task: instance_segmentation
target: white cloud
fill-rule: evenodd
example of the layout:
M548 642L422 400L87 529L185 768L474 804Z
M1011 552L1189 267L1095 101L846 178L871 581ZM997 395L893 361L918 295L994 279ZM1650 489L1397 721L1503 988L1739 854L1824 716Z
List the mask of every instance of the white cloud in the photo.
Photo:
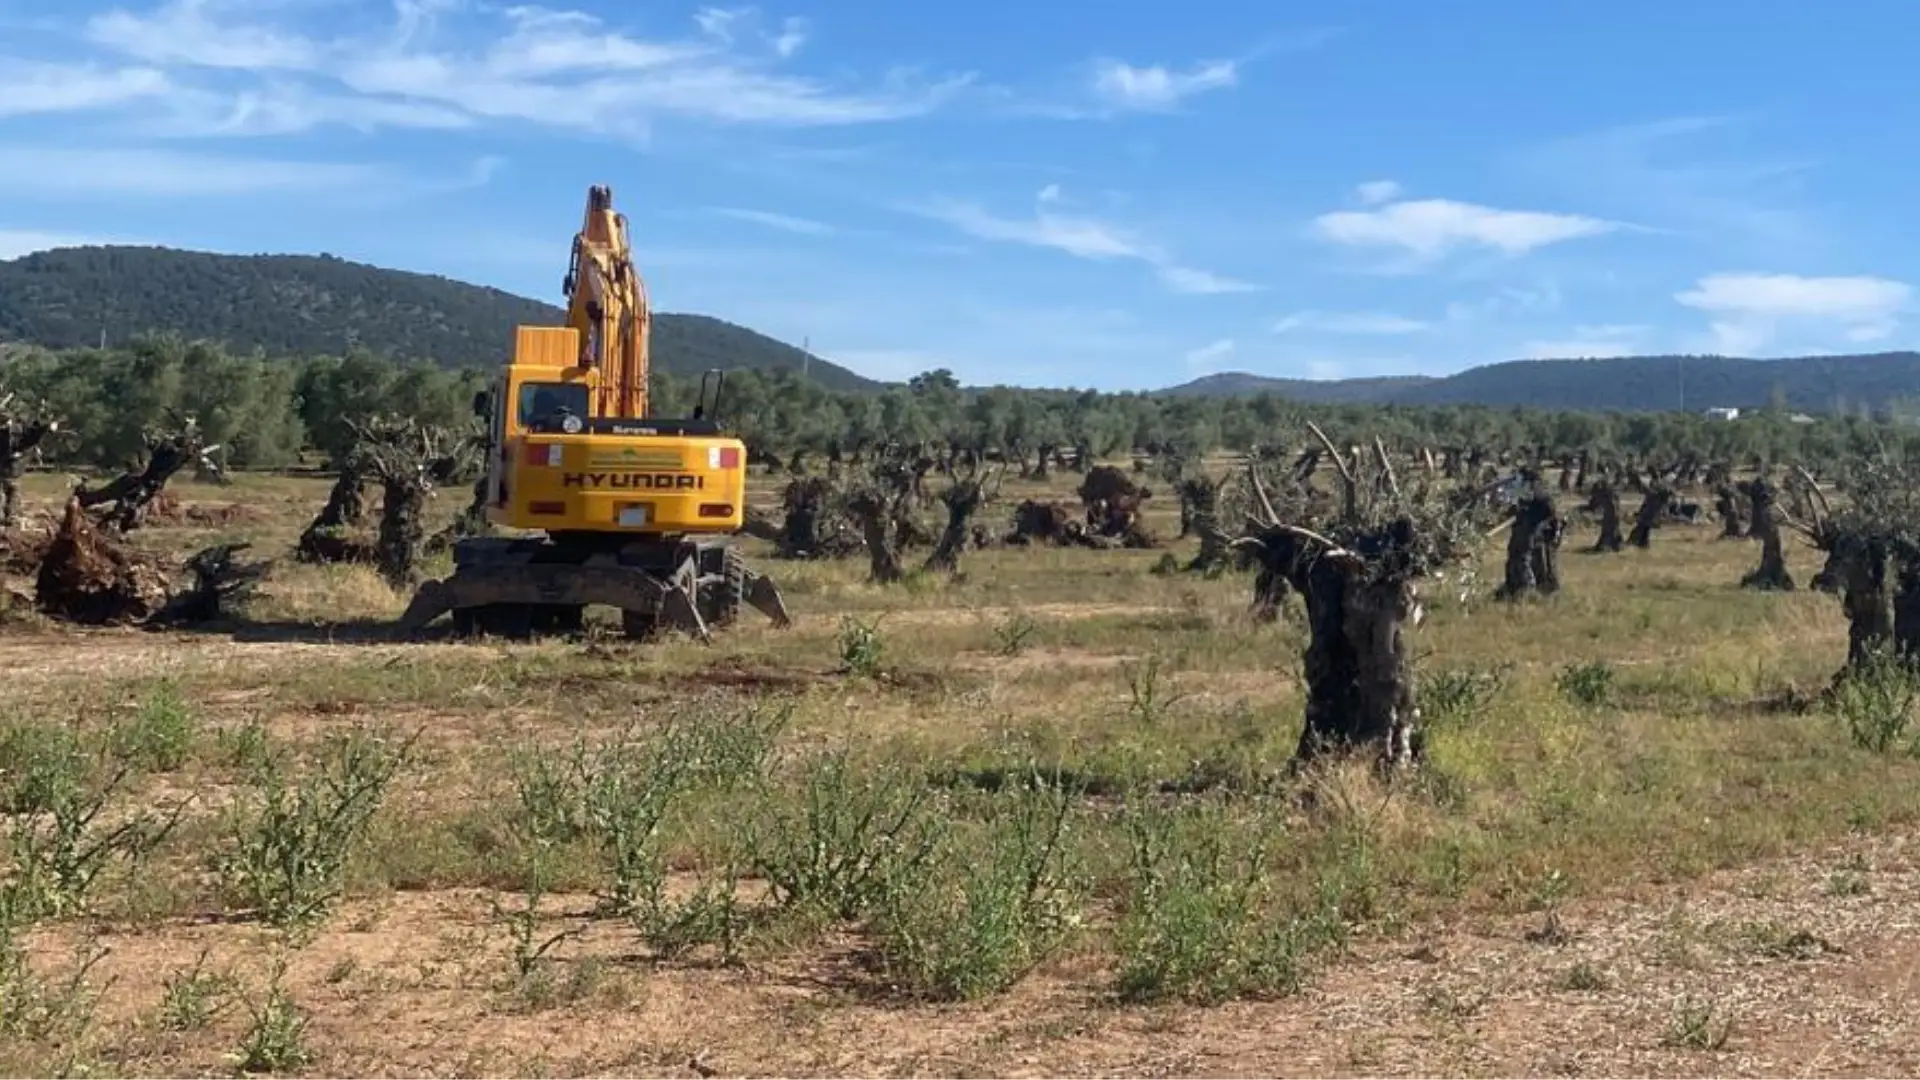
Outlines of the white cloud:
M155 63L244 70L311 71L321 63L322 47L295 33L241 21L246 5L215 0L174 0L145 15L119 8L91 17L86 26L87 37L95 44Z
M1272 329L1276 333L1287 333L1301 331L1357 335L1394 335L1420 333L1432 329L1430 323L1390 313L1376 312L1326 312L1307 310L1288 315L1277 322Z
M795 17L789 17L784 21L782 30L772 41L773 50L781 57L790 57L799 51L808 39L809 31L806 20Z
M1394 202L1372 210L1328 212L1315 219L1313 228L1322 239L1347 246L1399 248L1422 260L1434 259L1460 248L1475 246L1491 248L1508 255L1519 255L1547 245L1602 234L1618 228L1618 224L1578 215L1508 210L1443 199Z
M1402 194L1404 190L1400 184L1391 180L1381 180L1361 183L1355 188L1355 196L1362 205L1375 206L1393 201Z
M1913 288L1904 282L1869 276L1807 277L1789 274L1747 273L1718 273L1701 278L1692 289L1675 294L1675 301L1711 315L1710 329L1715 350L1740 354L1765 348L1785 328L1840 337L1855 343L1878 341L1891 336L1914 298Z
M170 86L164 72L147 66L103 70L94 66L73 67L0 58L0 118L41 113L71 112L98 109L165 94Z
M1162 282L1175 292L1198 295L1211 295L1254 292L1261 290L1258 285L1198 269L1174 265L1159 266L1158 272Z
M1040 212L1031 219L1021 220L998 217L972 203L944 200L926 206L922 212L976 238L1054 249L1084 259L1143 259L1148 257L1141 243L1116 227L1097 220Z
M1037 201L1042 203L1058 201L1062 195L1061 186L1057 183L1050 183L1037 192Z
M1217 362L1234 353L1236 345L1233 339L1220 339L1189 351L1184 355L1184 361L1190 368L1201 369L1209 369Z
M1114 107L1147 111L1165 111L1176 106L1187 97L1198 93L1234 86L1238 80L1237 65L1230 61L1211 61L1200 64L1186 72L1175 72L1163 66L1136 67L1120 61L1107 60L1096 63L1092 83L1094 93Z
M44 196L83 196L101 194L215 198L262 191L311 191L366 184L384 175L376 167L358 164L272 160L141 149L86 149L10 146L0 156L0 192L29 192Z
M902 209L938 220L975 238L1052 249L1086 260L1136 260L1152 265L1163 284L1176 293L1203 295L1246 292L1258 289L1256 285L1180 264L1162 249L1118 226L1100 220L1051 212L1045 206L1054 199L1044 199L1031 219L1002 218L968 201L944 200Z
M115 8L87 22L92 43L164 68L164 74L184 83L170 98L177 119L170 133L280 134L326 123L366 127L453 127L459 118L530 123L629 138L645 135L651 122L666 117L712 122L790 126L857 124L907 118L938 108L969 82L970 76L928 81L904 71L891 72L879 85L855 89L778 68L799 51L809 35L805 20L786 19L774 33L761 32L750 10L703 9L693 19L698 31L677 39L646 40L612 29L592 14L524 6L495 7L441 0L398 0L391 23L376 33L333 37L309 36L288 18L287 4L215 0L167 0L152 9ZM194 103L188 121L177 118L187 100ZM219 122L237 112L244 122ZM209 82L210 68L226 74Z
M338 126L369 132L382 128L429 130L457 130L475 127L476 118L456 108L429 103L316 92L295 84L275 83L227 94L182 91L168 98L163 105L169 114L150 125L149 132L162 137L251 137L296 134L324 126Z
M798 234L821 236L830 235L837 231L834 227L826 223L810 219L773 212L742 208L714 207L711 212L724 216Z

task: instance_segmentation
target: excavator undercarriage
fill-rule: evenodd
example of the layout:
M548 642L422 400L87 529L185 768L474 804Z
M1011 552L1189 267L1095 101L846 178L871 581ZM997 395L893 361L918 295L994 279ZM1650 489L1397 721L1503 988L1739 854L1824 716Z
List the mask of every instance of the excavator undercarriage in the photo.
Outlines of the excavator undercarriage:
M455 572L447 578L424 582L396 626L403 634L416 634L443 614L451 614L456 632L516 638L580 631L586 606L603 605L620 610L626 637L646 640L665 630L678 630L706 642L712 629L734 622L743 606L753 607L782 628L792 625L783 598L771 579L748 567L737 545L724 537L690 538L668 543L649 538L614 548L603 545L601 536L570 537L563 534L552 538L473 538L454 545Z

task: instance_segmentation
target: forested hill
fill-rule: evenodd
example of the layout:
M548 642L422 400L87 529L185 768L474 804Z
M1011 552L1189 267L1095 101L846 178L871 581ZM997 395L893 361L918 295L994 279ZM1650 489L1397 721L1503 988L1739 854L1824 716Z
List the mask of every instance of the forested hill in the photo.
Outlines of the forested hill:
M385 269L328 256L267 255L237 256L151 247L81 247L50 250L0 262L0 342L22 342L57 348L96 345L103 329L116 344L145 331L170 331L245 351L257 348L276 356L339 354L352 346L397 358L429 358L451 367L489 366L502 361L517 324L555 324L564 313L551 304L438 276ZM749 329L707 316L655 313L651 349L657 369L684 376L712 368L803 369L830 390L872 389L880 384Z
M1920 397L1920 352L1760 360L1696 356L1668 356L1575 360L1523 360L1480 366L1443 378L1359 379L1322 382L1267 378L1240 373L1213 375L1165 391L1178 396L1222 395L1243 396L1267 391L1305 401L1346 404L1458 405L1637 411L1725 407L1754 408L1782 401L1790 408L1811 411L1884 406L1895 399Z

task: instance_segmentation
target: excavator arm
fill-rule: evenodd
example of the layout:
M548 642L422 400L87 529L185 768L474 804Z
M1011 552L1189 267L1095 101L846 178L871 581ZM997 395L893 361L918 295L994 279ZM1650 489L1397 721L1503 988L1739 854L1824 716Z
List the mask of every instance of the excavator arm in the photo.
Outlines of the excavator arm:
M638 419L648 414L650 313L644 284L633 262L625 215L613 211L610 187L597 185L590 188L583 226L574 239L571 264L563 288L568 300L568 324L578 332L581 345L580 366L596 371L598 389L593 402L593 416L612 419Z

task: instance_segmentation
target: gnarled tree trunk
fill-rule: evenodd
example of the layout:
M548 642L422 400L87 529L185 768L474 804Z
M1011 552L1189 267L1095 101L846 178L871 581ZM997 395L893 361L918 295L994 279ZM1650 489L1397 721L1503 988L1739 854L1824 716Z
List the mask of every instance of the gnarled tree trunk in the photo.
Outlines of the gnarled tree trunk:
M1282 525L1234 542L1236 547L1251 551L1271 574L1284 579L1305 596L1310 637L1304 656L1307 697L1304 726L1294 760L1295 768L1326 752L1366 746L1377 747L1384 763L1400 767L1413 763L1421 752L1411 653L1404 636L1409 624L1420 621L1420 607L1413 581L1383 564L1371 562L1345 551L1326 551L1318 541Z
M1717 489L1715 506L1722 523L1721 537L1725 539L1743 539L1747 534L1742 522L1736 488L1731 484L1721 486ZM1759 523L1761 515L1757 506L1753 511L1754 535L1759 535Z
M1660 524L1673 497L1673 489L1662 482L1649 487L1637 514L1635 525L1628 539L1628 543L1638 548L1645 549L1650 547L1651 532Z
M891 515L887 501L874 492L859 492L848 501L848 511L860 526L868 548L870 560L870 581L880 584L898 583L904 575L893 541Z
M1621 531L1620 499L1617 491L1609 480L1601 480L1593 486L1588 506L1590 510L1600 515L1600 533L1592 550L1596 552L1619 552L1623 546Z
M1742 587L1769 590L1793 590L1794 583L1785 561L1782 535L1776 516L1777 494L1772 484L1763 478L1758 478L1741 486L1752 505L1752 535L1760 539L1762 546L1761 562L1757 568L1742 578ZM1729 525L1738 528L1737 516L1729 520Z
M1559 590L1557 555L1563 534L1563 523L1550 496L1540 491L1518 502L1508 540L1503 584L1496 593L1498 599L1516 600L1530 593L1550 595Z
M960 556L967 545L972 518L989 499L988 480L972 475L956 479L940 497L947 510L947 521L934 550L925 561L924 568L929 571L957 572Z

